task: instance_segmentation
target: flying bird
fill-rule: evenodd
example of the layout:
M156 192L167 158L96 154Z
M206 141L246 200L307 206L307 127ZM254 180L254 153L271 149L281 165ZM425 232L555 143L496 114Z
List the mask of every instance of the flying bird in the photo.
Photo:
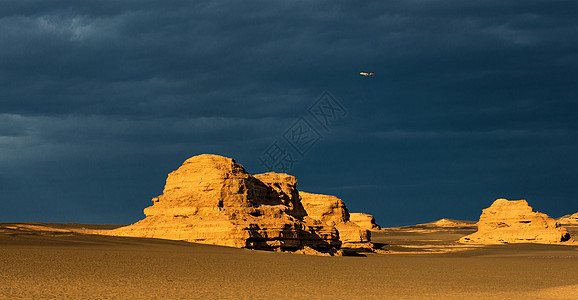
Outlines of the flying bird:
M360 74L364 76L373 76L374 75L373 71L372 73L361 72Z

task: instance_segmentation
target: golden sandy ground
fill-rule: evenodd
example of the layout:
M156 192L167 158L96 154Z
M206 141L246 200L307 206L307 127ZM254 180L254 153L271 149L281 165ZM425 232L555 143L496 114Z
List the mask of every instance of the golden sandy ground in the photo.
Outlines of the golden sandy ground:
M373 232L373 240L390 254L367 254L363 256L325 257L249 250L153 239L112 237L89 234L116 227L111 225L48 224L33 223L0 223L0 299L73 298L135 298L139 299L226 298L290 299L301 298L326 299L473 299L575 299L578 294L578 246L520 244L477 247L457 245L457 238L476 230L471 228L434 228L415 226Z

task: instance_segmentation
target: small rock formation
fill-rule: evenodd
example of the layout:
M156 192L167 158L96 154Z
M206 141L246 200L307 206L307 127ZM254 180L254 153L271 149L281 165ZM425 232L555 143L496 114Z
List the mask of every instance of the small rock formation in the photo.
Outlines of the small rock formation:
M362 228L356 224L350 221L350 215L343 201L337 197L326 195L315 194L304 192L298 192L301 197L301 202L309 217L313 219L321 222L326 225L334 227L339 231L339 238L342 243L342 248L348 248L369 249L374 246L370 243L371 235L370 231Z
M484 209L477 225L478 231L470 235L461 238L460 242L464 243L487 244L514 243L543 243L547 244L565 242L570 240L570 236L566 229L562 227L553 219L547 215L539 212L534 212L533 208L529 206L526 200L510 201L506 199L498 199L488 208Z
M429 223L427 224L433 227L448 228L453 228L470 227L475 226L475 222L471 221L463 221L451 219L444 218L437 221Z
M557 219L558 223L562 225L569 225L578 226L578 212L571 215L567 215Z
M363 213L350 213L350 221L356 224L362 228L364 229L371 230L380 230L381 228L378 224L377 226L374 216L369 214Z
M146 218L134 224L109 231L110 235L158 238L253 249L269 249L279 251L297 251L308 254L319 253L340 254L340 248L359 244L370 245L369 233L350 222L347 209L341 200L333 196L317 195L297 192L297 180L293 176L271 172L252 176L239 164L232 159L216 155L205 154L190 158L177 170L168 175L163 195L153 198L153 205L144 209Z

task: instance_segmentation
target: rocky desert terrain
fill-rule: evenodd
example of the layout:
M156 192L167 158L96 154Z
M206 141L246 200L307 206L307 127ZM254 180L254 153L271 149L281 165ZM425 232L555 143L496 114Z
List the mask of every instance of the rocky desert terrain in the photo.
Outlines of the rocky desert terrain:
M287 174L271 173L252 175L232 159L214 155L200 155L190 159L168 176L163 194L153 199L153 205L144 209L145 218L133 224L119 225L32 223L0 223L0 299L73 298L104 298L165 299L184 298L365 299L574 299L578 293L578 246L575 241L578 231L576 212L556 220L543 213L535 212L527 201L499 199L482 211L479 221L463 221L444 218L433 222L403 227L381 228L373 216L366 213L350 213L344 201L334 196L298 191L296 178Z

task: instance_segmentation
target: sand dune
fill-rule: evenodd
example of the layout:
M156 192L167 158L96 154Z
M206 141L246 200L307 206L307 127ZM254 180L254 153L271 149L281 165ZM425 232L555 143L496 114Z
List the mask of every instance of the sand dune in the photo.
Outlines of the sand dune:
M523 244L482 246L453 251L431 251L455 246L459 237L470 233L476 229L446 228L424 232L419 226L373 231L374 242L392 254L368 254L364 256L324 257L241 249L165 240L106 236L90 234L113 229L115 225L48 224L39 223L0 223L0 298L226 298L367 298L371 299L394 298L420 299L427 298L517 298L569 299L578 290L578 278L573 275L578 267L578 246Z

